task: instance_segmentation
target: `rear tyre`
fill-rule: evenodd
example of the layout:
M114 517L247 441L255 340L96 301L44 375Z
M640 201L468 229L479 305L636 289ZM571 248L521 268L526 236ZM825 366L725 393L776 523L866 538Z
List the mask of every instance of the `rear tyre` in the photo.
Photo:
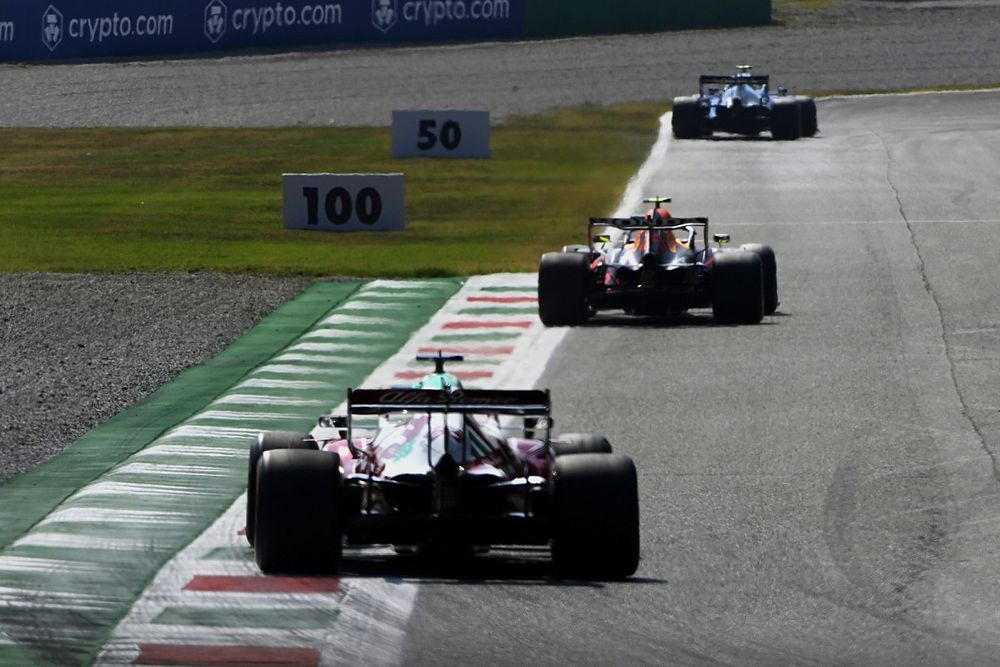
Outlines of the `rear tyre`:
M801 134L805 137L814 137L818 130L817 110L815 100L808 97L802 97L797 99L800 107L801 125Z
M775 312L779 304L778 296L775 253L771 247L763 244L745 244L740 247L744 250L757 254L761 261L764 297L764 315L771 315Z
M538 278L539 317L545 326L571 326L585 324L590 314L588 295L590 272L590 256L580 253L566 253L550 252L543 255L540 264Z
M245 527L245 535L249 545L254 546L255 515L256 509L256 490L257 468L261 457L265 451L276 449L318 449L318 444L311 440L306 441L310 437L308 433L281 431L271 431L260 433L250 449L248 469L246 520Z
M714 319L720 323L742 323L747 324L760 322L764 313L763 273L760 256L752 252L741 250L716 254L712 271L713 301L712 306Z
M673 135L677 138L681 139L698 138L704 134L702 122L702 111L698 102L698 96L692 97L682 97L674 98L671 124Z
M313 574L333 573L337 570L342 552L342 519L339 505L341 480L339 455L330 452L288 449L266 451L258 464L255 559L260 569L267 574L278 573Z
M606 436L601 434L577 433L561 434L558 438L550 440L550 445L555 457L573 454L592 453L599 453L608 454L612 453L612 447Z
M559 576L594 580L626 578L637 570L639 559L639 512L636 469L631 459L623 455L590 453L565 456L555 462L551 476L552 510L552 554L555 571Z
M779 140L794 140L802 136L800 104L794 99L781 99L775 101L772 108L771 125L772 138Z

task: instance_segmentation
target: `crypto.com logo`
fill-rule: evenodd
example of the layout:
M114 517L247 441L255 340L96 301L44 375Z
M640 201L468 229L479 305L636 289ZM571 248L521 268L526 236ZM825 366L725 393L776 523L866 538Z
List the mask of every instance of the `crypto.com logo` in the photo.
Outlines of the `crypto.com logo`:
M64 18L60 11L50 4L42 15L42 30L41 35L43 43L50 51L54 51L63 40L63 36Z
M398 0L372 0L372 22L375 28L376 28L385 34L396 25L398 14Z
M204 32L207 38L213 43L217 43L226 31L228 15L228 10L226 5L220 0L213 0L205 7L205 23Z

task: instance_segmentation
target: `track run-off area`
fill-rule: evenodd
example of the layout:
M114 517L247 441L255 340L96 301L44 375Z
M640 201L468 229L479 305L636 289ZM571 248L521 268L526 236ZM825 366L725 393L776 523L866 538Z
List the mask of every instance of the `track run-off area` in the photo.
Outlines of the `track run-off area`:
M994 664L1000 652L1000 484L996 459L1000 443L1000 268L993 236L1000 222L1000 122L995 91L820 99L818 137L791 142L726 137L680 142L663 133L623 198L620 214L640 212L642 195L669 195L675 216L709 216L714 232L731 232L734 243L767 242L777 251L780 308L758 326L716 326L706 310L655 322L603 313L579 329L544 329L536 317L534 274L359 284L322 283L280 309L218 359L230 360L179 392L207 399L178 411L141 449L65 499L52 500L39 490L0 487L3 502L49 503L0 554L0 664L470 664ZM638 464L643 558L636 576L623 582L583 582L552 579L543 553L494 553L446 568L374 551L349 556L337 578L263 577L241 533L247 449L258 429L301 429L342 400L346 387L407 382L425 370L411 361L418 350L463 352L468 360L456 369L470 386L551 387L557 431L600 431ZM115 442L114 421L90 436Z

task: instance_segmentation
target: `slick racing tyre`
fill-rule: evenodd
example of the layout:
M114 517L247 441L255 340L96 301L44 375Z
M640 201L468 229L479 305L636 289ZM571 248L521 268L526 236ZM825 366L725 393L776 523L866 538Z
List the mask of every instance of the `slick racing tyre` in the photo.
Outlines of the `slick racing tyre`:
M674 98L671 124L673 135L677 138L682 139L697 138L703 135L702 118L702 111L699 105L697 96L683 97Z
M564 253L590 253L590 247L586 245L576 244L571 245L567 245L563 246L562 251Z
M340 505L341 477L339 456L331 452L293 449L279 449L265 452L260 461L258 475L255 558L260 569L266 574L279 573L314 574L332 573L337 570L342 552L342 534Z
M818 129L817 111L815 99L807 97L797 97L796 100L799 106L801 127L801 136L806 137L812 137L817 133Z
M539 269L538 282L539 316L544 326L571 326L584 324L590 316L588 297L590 273L590 256L580 253L569 253L549 252L542 256Z
M797 100L790 98L775 100L772 108L771 123L771 129L772 137L777 140L795 140L802 136L801 107Z
M601 434L577 433L561 434L558 438L550 440L550 445L556 457L573 454L590 453L601 453L608 454L612 453L612 447L606 436Z
M254 547L254 541L258 464L264 452L275 449L318 449L318 445L313 440L308 440L310 434L284 431L270 431L260 433L250 449L248 470L247 493L247 505L245 531L245 536L250 545Z
M778 296L775 253L771 247L763 244L743 244L740 249L757 254L761 261L763 277L764 303L764 315L772 315L776 310L779 303Z
M720 323L742 323L747 324L760 322L764 313L764 297L762 259L755 253L743 250L717 253L712 271L712 309L715 320Z
M552 557L557 576L594 580L626 578L637 570L639 559L639 512L636 469L631 459L623 455L590 453L565 456L557 459L551 472L552 516Z

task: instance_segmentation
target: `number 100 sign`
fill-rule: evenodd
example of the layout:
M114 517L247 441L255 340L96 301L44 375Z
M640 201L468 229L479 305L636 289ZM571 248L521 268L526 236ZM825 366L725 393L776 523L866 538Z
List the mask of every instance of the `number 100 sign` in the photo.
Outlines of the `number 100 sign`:
M284 228L329 231L384 231L403 230L405 221L404 210L404 177L403 173L383 174L340 174L328 173L298 174L283 174L283 208Z

